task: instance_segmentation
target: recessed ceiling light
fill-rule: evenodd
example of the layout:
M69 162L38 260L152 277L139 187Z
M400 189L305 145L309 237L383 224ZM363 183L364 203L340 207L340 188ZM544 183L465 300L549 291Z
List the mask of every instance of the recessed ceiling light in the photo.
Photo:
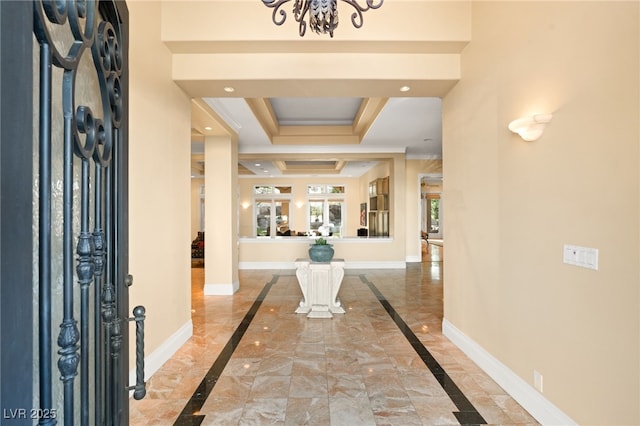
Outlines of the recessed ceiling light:
M212 130L212 127L210 126L206 126L204 129L208 131Z
M257 167L260 167L262 165L259 163L255 163L256 168Z
M400 89L401 92L408 92L410 89L410 87L408 86L402 86Z
M228 93L231 93L235 91L234 87L229 86L225 86L223 90Z

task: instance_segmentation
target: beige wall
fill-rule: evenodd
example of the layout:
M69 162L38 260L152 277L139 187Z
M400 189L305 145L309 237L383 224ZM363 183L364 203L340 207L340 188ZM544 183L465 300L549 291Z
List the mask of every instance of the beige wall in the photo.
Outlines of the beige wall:
M273 23L269 17L273 10L255 6L255 0L181 0L179 1L166 1L163 6L162 38L178 45L185 40L230 40L236 42L252 42L264 40L265 34L274 39L299 41L297 25L286 4L282 9L290 16L280 30L274 31ZM451 41L468 40L470 36L471 1L449 1L395 0L384 2L384 13L370 13L366 15L365 25L358 29L350 25L340 25L340 38L348 40L364 40L371 39L380 40L421 42L425 40L442 40ZM306 36L316 41L323 40L322 36L311 34L310 30ZM211 25L210 16L219 17L215 25ZM347 23L350 15L345 14L341 21ZM331 51L331 46L323 50Z
M271 239L270 240L260 239L241 239L239 256L240 260L240 269L294 269L293 262L298 258L308 258L308 248L313 239L306 237ZM404 243L393 239L385 238L365 240L353 237L329 239L329 243L334 244L335 258L345 258L346 268L390 268L399 269L404 268Z
M533 370L543 374L543 396L580 424L640 424L639 312L639 217L638 213L639 175L639 15L637 2L473 2L473 39L462 55L463 80L443 99L445 243L445 318L533 386ZM527 144L506 129L511 120L531 113L554 113L553 119L541 139ZM599 269L594 271L562 263L563 244L599 248Z
M130 163L129 172L130 182L129 207L130 244L129 269L135 280L130 290L130 307L140 304L146 306L145 349L147 355L151 354L174 333L190 321L190 188L190 101L171 80L171 60L169 51L159 42L160 22L160 5L156 2L128 2L130 14L130 108L129 123ZM136 365L132 345L130 366Z

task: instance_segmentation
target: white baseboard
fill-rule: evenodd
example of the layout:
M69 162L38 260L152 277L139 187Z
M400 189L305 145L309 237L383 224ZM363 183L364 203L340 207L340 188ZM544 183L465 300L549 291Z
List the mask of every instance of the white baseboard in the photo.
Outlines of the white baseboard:
M407 256L406 258L406 262L409 263L418 263L422 262L422 256L420 255L416 255L418 256Z
M463 333L447 320L443 318L442 329L443 335L447 337L525 409L539 422L543 425L557 425L562 426L577 425L576 422L540 394L537 390L471 339Z
M239 290L239 282L235 280L235 282L227 284L204 284L204 296L215 295L232 295Z
M371 261L345 261L344 269L406 269L406 261L383 261L379 262ZM296 270L294 261L290 262L239 262L239 270L249 270L253 269L258 270L279 270L283 269Z
M406 261L346 261L345 264L345 269L406 269Z
M181 327L172 335L167 339L154 351L144 358L145 362L144 374L145 382L160 369L162 365L172 357L177 351L193 334L193 324L191 319ZM136 370L135 365L129 370L129 385L132 386L136 384ZM134 391L130 391L130 395L131 397Z

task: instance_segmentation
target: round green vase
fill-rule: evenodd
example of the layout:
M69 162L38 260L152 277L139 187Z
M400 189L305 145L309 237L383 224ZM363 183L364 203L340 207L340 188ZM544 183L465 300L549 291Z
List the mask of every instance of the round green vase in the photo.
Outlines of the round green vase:
M310 259L314 262L330 262L334 255L334 250L331 244L321 244L323 245L315 244L311 244L309 250L309 255Z

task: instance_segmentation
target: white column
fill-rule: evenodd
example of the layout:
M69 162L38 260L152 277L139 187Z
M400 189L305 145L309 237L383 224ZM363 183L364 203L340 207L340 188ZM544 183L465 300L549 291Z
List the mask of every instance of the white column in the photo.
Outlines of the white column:
M237 140L229 136L206 136L205 141L205 265L204 295L231 295L239 289L238 268L238 187L237 171L238 157Z

